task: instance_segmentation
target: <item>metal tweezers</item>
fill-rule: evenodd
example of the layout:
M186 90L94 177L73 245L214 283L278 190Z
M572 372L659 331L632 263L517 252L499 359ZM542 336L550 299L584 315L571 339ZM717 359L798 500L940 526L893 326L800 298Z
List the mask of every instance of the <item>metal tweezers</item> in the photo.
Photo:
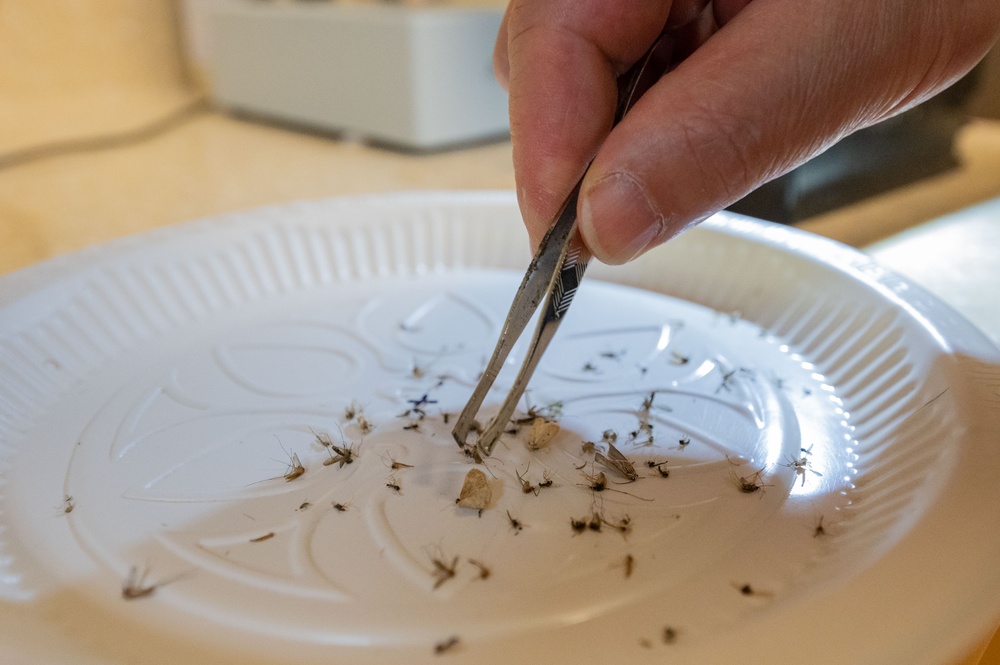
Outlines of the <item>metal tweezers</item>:
M544 311L537 324L525 358L514 383L498 412L478 436L476 445L483 454L490 455L500 435L504 430L533 373L575 296L591 257L577 233L577 206L582 177L564 203L555 222L543 238L516 293L491 359L471 397L459 417L452 434L459 446L466 447L469 432L480 429L475 417L504 364L511 350L544 298ZM617 125L633 105L666 71L673 55L674 41L664 31L646 53L619 80L619 94L613 125Z

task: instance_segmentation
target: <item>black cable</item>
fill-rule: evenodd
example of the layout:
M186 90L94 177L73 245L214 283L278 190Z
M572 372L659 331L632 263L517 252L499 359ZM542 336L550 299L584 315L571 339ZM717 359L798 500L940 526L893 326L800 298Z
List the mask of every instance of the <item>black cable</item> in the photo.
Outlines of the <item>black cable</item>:
M34 162L50 158L85 152L112 149L135 144L154 138L183 124L210 109L207 98L201 97L184 105L161 118L141 127L123 132L89 137L63 140L20 149L4 154L0 154L0 171L18 167Z

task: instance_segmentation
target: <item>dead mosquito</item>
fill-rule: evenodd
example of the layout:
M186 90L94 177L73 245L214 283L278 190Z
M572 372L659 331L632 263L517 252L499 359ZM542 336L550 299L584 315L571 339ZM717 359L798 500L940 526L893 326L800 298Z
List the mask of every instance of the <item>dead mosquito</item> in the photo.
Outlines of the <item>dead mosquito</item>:
M554 486L554 482L549 475L549 471L543 471L543 480L538 483L538 488L541 489L550 488Z
M507 510L506 513L512 529L514 530L516 535L522 531L525 525L517 518L512 516L509 510Z
M773 595L771 592L759 590L748 583L743 584L733 583L734 588L738 589L741 594L748 597L770 597Z
M539 406L533 405L528 402L528 408L523 417L512 419L512 422L516 425L525 425L533 423L538 417L548 421L557 421L562 414L564 404L560 401L556 401L543 406Z
M396 479L391 475L385 484L385 486L398 494L401 494L401 487Z
M581 519L571 518L570 522L572 530L576 533L582 533L588 530L599 532L602 530L603 520L597 513L592 513L590 517Z
M643 501L651 501L654 499L641 497L632 493L608 487L607 475L603 471L596 474L589 474L582 472L583 476L587 482L585 486L595 493L606 491L614 492L627 495Z
M679 366L685 365L689 362L690 358L675 351L671 351L670 363Z
M432 575L434 582L433 589L437 589L449 580L455 577L459 559L457 556L452 559L450 563L446 560L444 555L430 557L433 566Z
M323 461L323 466L329 466L337 463L341 469L348 464L352 464L359 454L359 451L355 451L353 445L336 445L331 442L327 448L329 454L329 458Z
M623 564L624 568L624 574L626 579L631 577L634 567L634 556L628 553L625 557Z
M670 473L669 469L663 467L669 462L665 460L661 462L657 462L654 460L647 460L645 463L648 468L655 469L658 474L661 478L665 478L669 477Z
M390 457L391 464L390 462L390 468L393 470L398 470L404 468L412 468L413 465L401 462Z
M354 399L344 408L344 419L347 421L351 421L363 414L363 408L356 399Z
M761 479L764 470L764 466L749 476L746 477L738 475L735 471L731 471L731 479L741 493L754 493L766 486Z
M416 420L422 420L427 417L426 407L438 403L438 400L430 399L430 390L416 399L408 399L407 402L411 405L400 417L415 417ZM443 380L433 387L436 388L443 384Z
M249 542L253 543L257 543L266 541L271 539L276 535L273 531L264 534L260 536L250 539Z
M148 573L148 568L140 572L136 566L132 566L122 586L122 597L126 600L134 600L148 597L152 595L161 584L145 584L145 578Z
M455 649L460 643L460 639L456 636L452 636L444 640L435 644L434 651L435 655L443 655Z
M288 482L295 480L305 474L306 469L302 464L297 454L298 453L291 453L288 466L288 469L282 477Z
M608 440L608 455L606 456L599 452L595 453L595 461L596 461L617 472L630 481L635 481L639 477L632 463Z
M468 562L475 567L479 571L476 579L483 580L488 579L490 576L492 571L487 565L477 560L473 559L467 559Z
M366 435L372 432L375 426L366 416L360 414L356 417L355 422L362 434Z
M754 371L746 368L736 368L722 374L722 381L715 391L716 394L724 390L727 392L732 392L736 378L739 376L744 376L752 380L755 376Z
M627 514L617 521L613 521L606 519L602 514L598 516L604 524L614 529L624 535L630 534L632 529L632 523L631 519Z
M344 512L348 511L352 504L349 502L347 503L335 502L331 505L336 511L340 512ZM398 491L398 485L395 490Z
M530 493L534 493L537 497L538 493L538 488L525 479L519 472L515 471L516 476L521 485L523 493L527 494ZM527 474L527 468L526 471Z
M806 470L817 476L822 476L823 474L811 468L811 463L808 457L805 455L797 460L790 458L788 460L783 466L794 469L797 476L801 477L801 483L804 487L806 479Z

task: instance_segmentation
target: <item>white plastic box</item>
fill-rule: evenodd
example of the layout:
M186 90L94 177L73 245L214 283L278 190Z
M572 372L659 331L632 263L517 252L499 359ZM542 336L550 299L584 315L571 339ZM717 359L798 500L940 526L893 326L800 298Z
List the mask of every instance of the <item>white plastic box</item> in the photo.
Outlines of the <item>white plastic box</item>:
M219 7L212 12L210 75L214 100L224 108L319 129L343 132L408 149L425 150L505 136L509 131L506 95L492 74L492 49L502 16L499 10L469 8L300 3L276 5L251 4Z

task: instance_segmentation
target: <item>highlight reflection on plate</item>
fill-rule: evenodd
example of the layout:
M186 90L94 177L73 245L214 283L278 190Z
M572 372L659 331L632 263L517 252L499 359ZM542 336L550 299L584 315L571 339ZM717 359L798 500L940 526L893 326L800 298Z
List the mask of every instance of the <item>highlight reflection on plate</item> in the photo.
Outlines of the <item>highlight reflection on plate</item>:
M928 664L959 653L997 618L996 596L973 603L983 588L996 588L997 526L983 506L997 506L997 453L985 436L997 427L997 351L942 306L853 252L797 232L723 216L626 269L597 268L583 289L486 470L493 497L482 513L455 504L470 462L449 432L493 346L524 261L513 198L483 193L327 201L193 225L6 278L16 288L33 279L28 295L0 306L0 459L3 463L0 625L31 625L32 631L5 631L2 647L26 661L75 663L74 646L85 642L98 662L269 661L293 653L295 662L425 662L446 642L448 658L487 663L522 658L560 662L727 662L747 650L770 662L792 662L801 647L773 637L795 632L832 661L914 662L908 650L930 623L949 626L949 642L926 651ZM539 451L527 446L531 419L538 414L559 423L558 435ZM904 582L935 561L953 562L934 593ZM120 584L134 568L156 589L140 599L124 600ZM609 443L624 454L640 476L633 482L593 453L609 454ZM497 408L520 360L517 348L485 407ZM147 638L125 644L113 636L133 630ZM874 621L891 610L900 621Z

